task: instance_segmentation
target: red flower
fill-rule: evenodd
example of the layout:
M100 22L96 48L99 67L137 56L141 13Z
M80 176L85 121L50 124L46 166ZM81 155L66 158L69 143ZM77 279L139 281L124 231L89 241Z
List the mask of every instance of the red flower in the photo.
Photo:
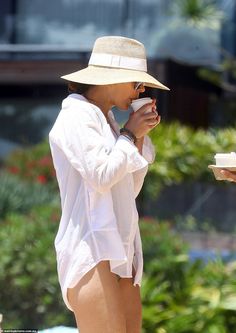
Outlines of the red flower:
M39 161L39 165L42 166L46 166L44 167L50 166L52 165L52 161L50 156L46 156L42 157Z
M47 182L47 178L43 175L39 175L37 178L37 181L42 184L45 184Z
M15 166L12 166L8 168L8 171L13 174L18 174L19 172L19 168Z
M54 169L50 170L50 175L51 177L55 177L56 175L56 173Z
M35 167L36 163L35 161L30 161L27 163L27 167L30 168L30 169Z

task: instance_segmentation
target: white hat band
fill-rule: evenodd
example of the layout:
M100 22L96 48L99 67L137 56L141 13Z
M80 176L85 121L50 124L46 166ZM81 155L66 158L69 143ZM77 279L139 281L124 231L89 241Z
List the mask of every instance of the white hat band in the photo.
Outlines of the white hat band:
M104 53L92 53L89 61L89 65L101 66L119 68L125 69L136 70L140 71L147 72L147 64L146 59L137 58L122 56Z

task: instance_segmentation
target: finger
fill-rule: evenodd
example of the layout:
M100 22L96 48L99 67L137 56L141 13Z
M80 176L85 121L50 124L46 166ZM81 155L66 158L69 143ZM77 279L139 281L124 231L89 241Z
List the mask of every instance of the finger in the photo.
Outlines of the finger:
M161 116L159 115L158 114L157 121L157 125L160 124L161 120Z
M152 112L157 113L158 113L157 110L157 108L155 104L152 108Z
M157 118L157 122L155 126L159 125L161 121L161 116L158 116Z
M221 174L227 178L227 179L232 181L236 181L236 174L227 170L223 169L220 171Z
M144 113L143 116L146 120L152 119L156 119L157 117L157 112L146 112L148 113Z
M156 98L152 98L152 104L155 105L156 105Z
M222 168L221 173L227 176L235 176L235 174L234 173L229 171L230 170L223 169Z
M151 111L156 115L157 117L158 115L158 113L156 109L155 109Z
M156 124L157 123L159 118L157 117L159 116L155 116L154 118L145 119L145 123L149 125L152 124Z
M156 116L155 122L151 122L151 120L148 124L148 126L153 128L159 124L161 120L161 118L159 115L157 118Z

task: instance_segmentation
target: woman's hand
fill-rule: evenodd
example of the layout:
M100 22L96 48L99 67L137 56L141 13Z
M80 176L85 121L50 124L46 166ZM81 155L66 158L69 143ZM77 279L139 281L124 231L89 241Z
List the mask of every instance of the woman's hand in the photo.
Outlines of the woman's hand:
M156 110L156 101L157 100L153 99L152 103L149 103L143 106L138 110L136 112L132 112L130 115L129 119L124 126L126 128L132 132L136 137L138 139L143 137L155 127L160 123L161 118L158 114ZM150 107L152 108L152 112L149 111Z
M236 172L232 172L228 170L224 169L223 168L220 172L225 178L225 180L236 182Z

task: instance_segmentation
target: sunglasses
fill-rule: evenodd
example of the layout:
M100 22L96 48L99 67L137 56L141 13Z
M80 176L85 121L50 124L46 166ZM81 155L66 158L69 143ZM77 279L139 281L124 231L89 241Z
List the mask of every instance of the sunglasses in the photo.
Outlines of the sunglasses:
M135 82L134 89L137 90L143 85L145 84L142 82Z

